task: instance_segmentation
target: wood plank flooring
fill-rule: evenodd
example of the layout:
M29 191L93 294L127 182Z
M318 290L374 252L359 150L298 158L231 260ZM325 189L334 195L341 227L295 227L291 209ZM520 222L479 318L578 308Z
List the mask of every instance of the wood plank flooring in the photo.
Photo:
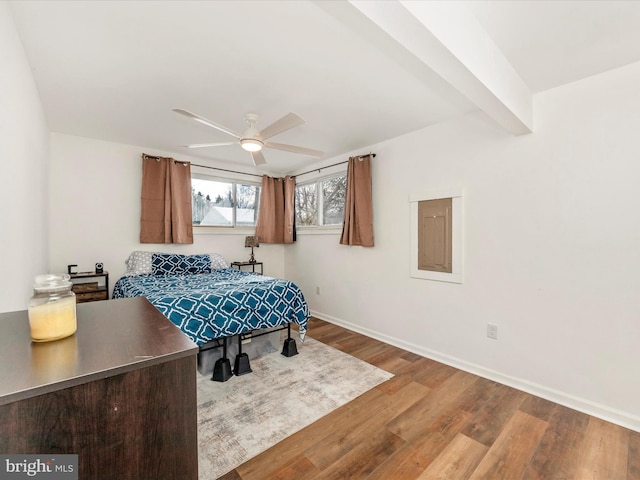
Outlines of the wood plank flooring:
M224 480L340 480L344 479L391 480L435 479L450 480L477 479L534 480L640 480L640 433L635 432L386 344L312 317L309 327L310 335L315 339L393 373L394 377L257 456L220 478Z

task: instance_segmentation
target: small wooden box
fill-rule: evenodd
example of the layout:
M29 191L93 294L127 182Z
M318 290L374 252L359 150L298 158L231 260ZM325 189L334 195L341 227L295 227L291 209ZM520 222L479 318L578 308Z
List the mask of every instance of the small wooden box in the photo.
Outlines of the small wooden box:
M82 283L74 284L72 287L72 291L75 293L93 292L97 290L98 290L98 282L85 282L87 283Z
M102 290L86 292L87 293L76 293L76 303L81 303L95 301L106 300L108 299L108 295L106 290L102 289Z

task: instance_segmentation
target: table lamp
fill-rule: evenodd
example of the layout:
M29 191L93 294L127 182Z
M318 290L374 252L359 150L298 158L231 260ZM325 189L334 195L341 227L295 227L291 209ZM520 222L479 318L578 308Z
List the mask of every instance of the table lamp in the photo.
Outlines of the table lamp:
M258 236L246 236L245 241L245 246L246 248L251 247L251 255L249 261L249 263L256 263L256 260L255 260L253 248L255 247L259 247L259 240Z

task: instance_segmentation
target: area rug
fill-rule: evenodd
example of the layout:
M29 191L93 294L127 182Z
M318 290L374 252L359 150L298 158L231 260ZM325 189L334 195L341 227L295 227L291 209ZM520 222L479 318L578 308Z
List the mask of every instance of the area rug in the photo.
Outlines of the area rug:
M201 480L211 480L223 475L287 437L388 379L394 375L308 337L303 344L298 343L299 355L287 358L275 350L251 361L252 373L233 378L223 383L210 381L210 376L198 375L197 385L198 409L199 476Z

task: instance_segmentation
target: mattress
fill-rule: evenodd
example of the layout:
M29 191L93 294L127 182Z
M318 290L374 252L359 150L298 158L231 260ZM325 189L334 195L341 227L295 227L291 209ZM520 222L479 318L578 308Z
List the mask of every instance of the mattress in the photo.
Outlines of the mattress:
M211 273L156 275L146 274L121 277L114 286L113 299L143 296L199 346L214 339L232 336L254 330L281 326L291 323L297 323L301 340L303 341L309 316L309 309L301 290L293 282L229 268L215 270Z

